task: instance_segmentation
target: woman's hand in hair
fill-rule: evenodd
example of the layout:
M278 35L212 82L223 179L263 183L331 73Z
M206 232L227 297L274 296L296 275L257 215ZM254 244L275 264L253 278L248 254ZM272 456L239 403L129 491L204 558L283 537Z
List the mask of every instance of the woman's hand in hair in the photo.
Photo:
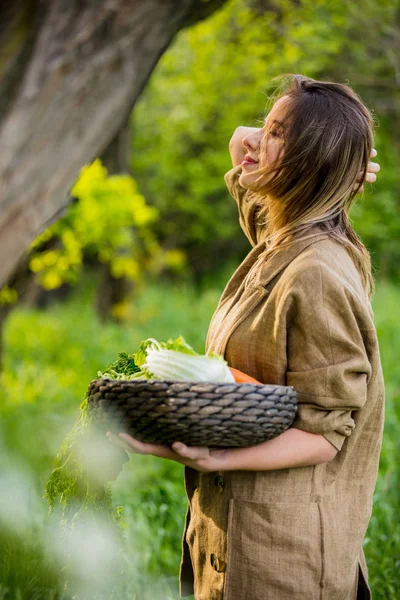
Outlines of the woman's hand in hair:
M380 165L377 163L369 161L368 164L368 168L366 176L364 182L360 188L358 189L358 193L362 193L364 190L364 186L365 182L368 183L374 183L377 178L376 173L380 172ZM372 150L370 158L374 158L377 156L377 152L374 148ZM358 183L362 182L362 172L355 187L357 190Z

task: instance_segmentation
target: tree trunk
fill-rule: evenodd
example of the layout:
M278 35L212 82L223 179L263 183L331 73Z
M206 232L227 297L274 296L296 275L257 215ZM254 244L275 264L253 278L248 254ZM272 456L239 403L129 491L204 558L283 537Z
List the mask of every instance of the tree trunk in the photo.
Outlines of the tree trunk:
M112 274L109 264L103 264L100 269L100 279L98 285L95 305L96 311L101 321L104 322L108 320L112 320L121 323L125 320L125 313L119 309L127 298L132 293L133 287L133 283L125 277L115 278Z
M68 201L68 192L83 165L100 156L126 120L157 62L178 31L187 25L207 16L223 4L225 0L16 0L1 5L0 58L0 184L0 287L5 283L30 243L62 213Z

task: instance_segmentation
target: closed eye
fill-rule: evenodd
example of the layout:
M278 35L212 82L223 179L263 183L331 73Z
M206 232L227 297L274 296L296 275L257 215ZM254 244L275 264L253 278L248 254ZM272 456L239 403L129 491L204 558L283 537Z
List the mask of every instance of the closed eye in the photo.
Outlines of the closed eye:
M278 138L282 137L282 136L281 132L275 129L271 129L270 132L270 134L274 137L278 137Z
M277 127L272 127L269 131L268 133L274 138L283 142L284 140L284 135L283 128L281 127L275 128Z

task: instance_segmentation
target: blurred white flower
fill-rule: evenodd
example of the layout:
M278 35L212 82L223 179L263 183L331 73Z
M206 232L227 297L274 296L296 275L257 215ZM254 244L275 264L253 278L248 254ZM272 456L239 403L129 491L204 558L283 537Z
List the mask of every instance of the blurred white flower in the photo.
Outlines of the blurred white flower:
M8 455L8 461L0 473L0 526L10 532L18 534L22 534L42 520L45 510L45 505L35 489L35 481L31 473L26 466Z
M120 555L121 549L117 535L111 524L102 519L91 517L86 520L80 519L76 526L67 530L63 529L55 523L53 527L47 531L47 549L53 553L57 561L66 568L70 592L76 594L78 598L102 598L107 596L111 591L119 574L121 559Z

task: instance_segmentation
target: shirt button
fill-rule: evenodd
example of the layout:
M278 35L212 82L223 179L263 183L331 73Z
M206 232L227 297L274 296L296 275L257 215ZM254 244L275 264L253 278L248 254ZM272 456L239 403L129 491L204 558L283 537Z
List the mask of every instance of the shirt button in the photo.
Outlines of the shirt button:
M224 488L225 483L223 478L221 475L217 475L214 480L214 483L216 487L217 487L219 492L222 492Z
M217 557L215 554L211 554L210 557L210 561L211 565L216 572L224 572L226 569L226 563Z

